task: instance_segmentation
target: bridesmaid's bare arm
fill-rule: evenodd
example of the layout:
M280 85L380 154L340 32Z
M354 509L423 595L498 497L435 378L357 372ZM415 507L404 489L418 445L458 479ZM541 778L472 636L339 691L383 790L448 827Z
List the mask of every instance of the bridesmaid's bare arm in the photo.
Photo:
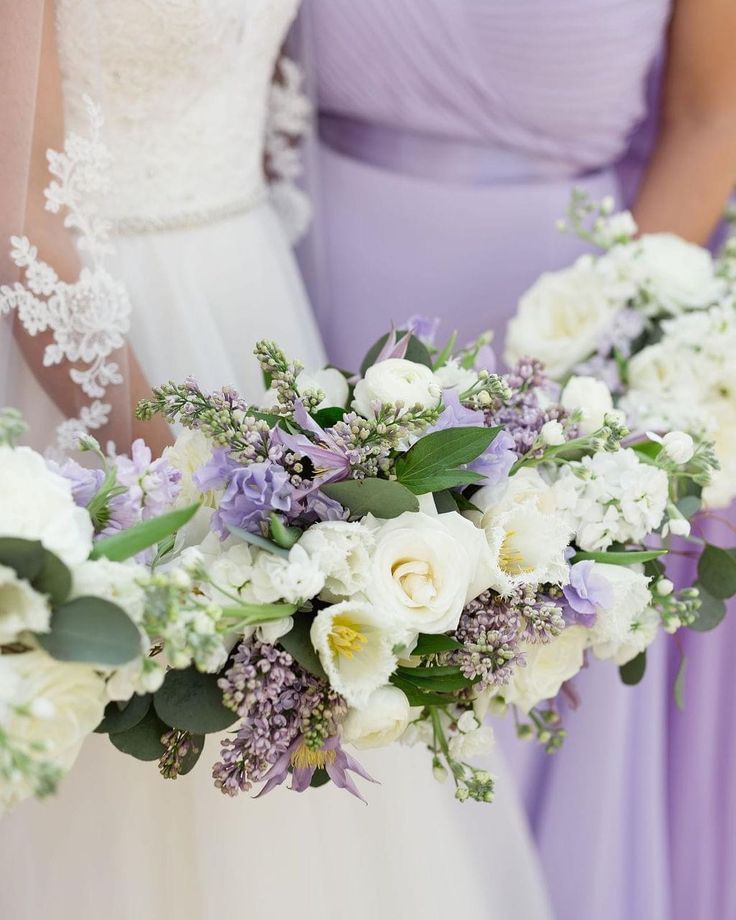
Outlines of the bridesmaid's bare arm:
M676 0L670 30L659 136L634 208L634 215L642 232L671 231L697 243L705 243L713 231L736 181L736 0Z
M62 280L73 283L79 275L80 261L73 239L63 226L61 217L46 210L44 192L49 180L46 152L49 148L58 150L63 148L64 136L62 92L55 37L54 2L47 0L45 8L28 191L24 232L38 248L40 256L53 267ZM167 424L158 418L144 424L133 420L133 408L138 399L150 394L150 388L131 349L125 348L114 357L125 374L125 385L108 389L106 398L113 406L111 423L103 430L95 433L103 443L108 438L114 439L121 450L127 449L130 439L143 436L156 453L172 440ZM76 417L84 400L80 388L70 380L68 363L51 367L43 367L43 351L51 340L50 334L28 335L17 320L14 326L15 339L32 371L50 397L67 417Z

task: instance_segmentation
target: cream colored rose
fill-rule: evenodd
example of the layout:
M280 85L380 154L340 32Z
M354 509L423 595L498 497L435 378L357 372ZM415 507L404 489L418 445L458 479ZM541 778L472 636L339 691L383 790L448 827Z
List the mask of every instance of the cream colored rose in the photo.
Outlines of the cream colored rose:
M613 410L613 401L611 393L605 383L592 377L584 376L572 376L562 391L560 403L570 414L577 411L581 414L578 423L581 434L586 435L598 430L603 426L606 415L611 414Z
M505 701L514 704L526 712L541 702L555 697L564 682L575 676L583 666L583 654L589 639L588 630L581 626L568 626L560 635L547 644L529 646L525 650L526 666L516 668L510 683L502 692Z
M411 710L407 699L403 692L394 686L386 685L374 691L363 706L358 709L354 708L349 710L342 727L344 740L359 749L387 746L397 740L405 731L409 723Z
M576 365L594 353L602 337L610 325L616 312L624 305L609 296L605 279L597 272L591 259L582 256L572 267L556 272L543 274L521 299L516 314L509 324L505 356L507 364L512 365L523 356L532 356L541 360L552 377L562 377Z
M365 418L373 418L373 404L377 403L393 405L400 401L406 408L418 405L425 409L436 406L440 398L441 388L430 368L405 359L391 358L373 365L366 372L365 377L358 382L355 388L352 406L357 413Z

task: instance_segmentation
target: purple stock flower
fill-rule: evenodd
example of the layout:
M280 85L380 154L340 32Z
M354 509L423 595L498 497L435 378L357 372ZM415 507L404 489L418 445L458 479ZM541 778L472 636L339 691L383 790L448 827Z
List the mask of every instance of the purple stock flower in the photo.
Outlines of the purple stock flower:
M564 611L565 620L569 623L578 623L591 628L594 624L598 607L606 608L611 606L613 598L611 585L605 578L596 572L594 562L590 560L585 560L570 566L570 579L568 584L564 586L563 591L566 603Z
M171 467L164 457L153 460L151 450L141 438L132 443L131 457L121 455L114 458L119 483L128 489L126 497L130 504L138 510L142 520L157 516L171 508L180 490L181 473Z
M279 758L264 777L265 784L256 797L267 793L285 781L291 766L292 770L291 790L302 793L308 788L317 769L324 769L333 783L340 788L343 788L362 801L366 802L348 772L353 772L371 782L376 782L357 761L343 750L336 736L328 739L319 751L310 750L305 744L303 738L299 735Z
M49 467L55 472L70 482L74 501L79 507L86 507L98 491L104 480L105 476L104 471L98 468L85 468L72 459L68 459L61 465L49 460Z

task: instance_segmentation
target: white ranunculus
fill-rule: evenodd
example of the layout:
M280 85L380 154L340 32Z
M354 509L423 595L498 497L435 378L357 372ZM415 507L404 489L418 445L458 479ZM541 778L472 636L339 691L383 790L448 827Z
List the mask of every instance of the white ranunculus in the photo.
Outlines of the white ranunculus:
M250 592L257 603L274 603L281 600L294 604L303 602L319 595L324 586L324 575L301 546L297 544L291 548L287 559L263 550L258 553L253 566Z
M623 652L634 643L634 624L638 624L643 613L651 605L652 597L649 588L649 579L638 569L623 566L594 563L594 569L596 577L605 579L611 589L610 595L611 599L609 608L597 607L595 624L590 631L591 642L595 655L602 659L613 659L617 661Z
M419 632L433 634L455 629L465 604L490 586L486 545L482 531L456 513L433 516L419 512L406 512L395 518L383 523L375 533L376 543L366 593L374 605L393 619L408 637Z
M561 377L595 352L601 339L611 324L615 313L624 305L609 296L609 287L589 257L581 257L571 268L545 274L521 297L517 312L509 324L505 356L507 364L512 365L522 357L530 355L542 360L551 377Z
M374 417L373 403L393 405L400 401L405 407L421 406L424 410L438 405L441 389L431 369L423 365L405 359L391 358L370 366L366 372L365 377L356 384L352 406L357 413L366 418Z
M516 667L509 685L501 692L506 702L514 704L526 712L541 702L555 697L565 681L569 680L577 674L583 666L584 652L589 640L589 631L581 626L568 626L561 634L549 643L529 646L525 649L526 667Z
M409 723L411 709L404 693L394 686L386 685L379 688L373 692L362 707L349 709L342 726L344 740L359 749L373 748L386 746L397 740L405 731Z
M318 523L308 529L300 539L299 544L325 576L325 591L331 600L351 596L364 590L370 574L370 559L375 543L375 537L371 530L359 522L334 521Z
M580 376L572 376L563 390L560 401L563 407L571 413L577 410L581 413L578 424L581 434L585 435L590 434L603 426L606 415L611 413L613 409L613 401L610 391L605 383L592 377Z
M456 390L461 393L473 386L478 381L478 372L471 369L467 369L461 366L457 359L450 358L443 367L435 371L435 378L443 390L452 389Z
M38 632L48 631L51 612L45 597L36 592L26 581L18 578L15 570L0 564L0 645L14 642L22 631Z
M455 760L463 762L475 757L489 753L494 743L494 734L491 726L479 726L469 732L461 732L451 737L448 744L451 757Z
M707 250L670 233L646 234L620 251L619 260L626 259L630 267L631 277L653 297L656 305L661 306L671 313L678 313L685 309L702 308L716 301L720 295L722 285L715 275L713 259Z
M338 407L342 408L346 407L349 393L349 388L347 380L341 372L334 368L325 368L311 372L302 371L298 376L296 381L298 392L302 395L309 391L320 390L326 395L317 408Z
M106 701L103 679L88 665L58 662L40 650L21 654L0 656L0 723L11 744L34 759L65 771L71 767L86 736L92 732L102 718ZM0 809L32 794L33 790L20 771L16 782L5 784L0 792Z
M27 447L12 448L8 446L0 446L0 482L2 486L2 500L0 504L0 535L41 541L45 548L55 554L68 566L73 567L88 557L92 547L93 526L89 514L74 503L70 483L60 475L49 470L42 457Z
M366 705L372 693L386 684L397 663L393 649L401 640L395 624L386 614L359 597L322 609L313 620L310 633L312 644L332 686L352 707L360 708Z
M145 567L135 564L123 564L103 558L96 560L87 560L73 571L72 597L90 596L103 598L121 607L135 623L140 624L143 618L146 598L139 581L147 575Z
M215 507L216 501L215 493L202 494L193 481L193 474L212 459L213 443L200 430L190 429L182 432L176 439L175 443L164 450L163 456L173 468L181 472L180 491L176 500L176 507L185 507L196 502L202 502L209 507Z

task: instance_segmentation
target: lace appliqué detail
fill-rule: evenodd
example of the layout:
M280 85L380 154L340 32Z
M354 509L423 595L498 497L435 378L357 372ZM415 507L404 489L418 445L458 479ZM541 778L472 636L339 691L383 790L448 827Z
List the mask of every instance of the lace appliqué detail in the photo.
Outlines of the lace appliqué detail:
M104 266L104 257L112 251L108 242L109 224L99 214L95 202L108 188L111 157L101 138L102 116L89 97L84 98L90 129L88 138L72 133L66 138L63 152L49 150L47 154L52 181L45 192L47 210L55 214L66 208L64 226L78 232L77 246L87 261L76 282L70 284L61 280L50 265L38 258L37 248L25 237L11 237L11 255L15 264L24 271L25 282L0 287L0 316L15 310L24 328L32 336L51 330L54 339L44 351L44 366L58 365L66 361L74 365L68 373L71 379L91 401L82 407L77 418L66 420L57 431L59 448L73 448L80 433L101 428L109 420L111 405L103 401L109 386L124 382L118 364L110 358L113 353L124 346L130 323L131 306L125 287L108 273Z
M270 198L291 243L295 244L305 235L312 218L311 203L306 193L296 184L303 173L303 162L301 145L311 132L313 124L313 113L311 103L303 91L304 76L300 67L289 58L281 57L277 70L277 77L273 82L270 94L268 119L266 127L265 152L268 173L270 180Z

